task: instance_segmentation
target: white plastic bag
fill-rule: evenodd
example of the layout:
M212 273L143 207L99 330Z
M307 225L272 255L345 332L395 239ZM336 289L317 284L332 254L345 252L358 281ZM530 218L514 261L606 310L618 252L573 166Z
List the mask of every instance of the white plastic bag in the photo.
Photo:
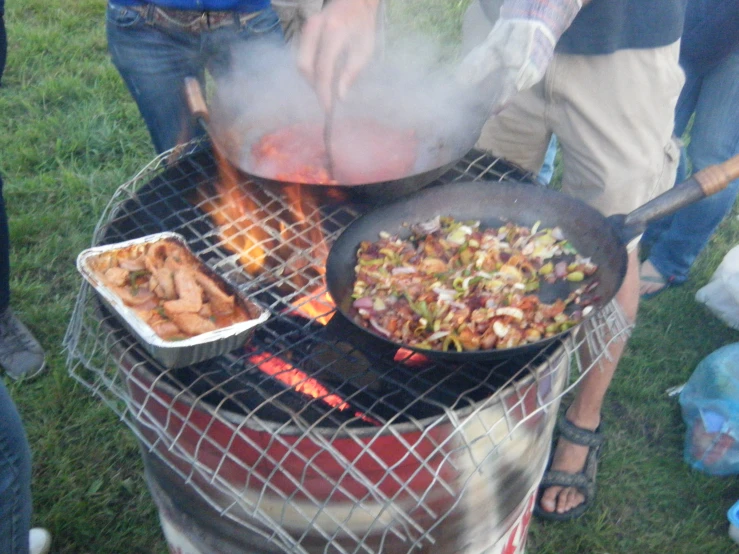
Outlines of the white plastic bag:
M696 300L703 304L719 318L732 328L739 330L739 246L735 246L727 253L707 284L696 292Z

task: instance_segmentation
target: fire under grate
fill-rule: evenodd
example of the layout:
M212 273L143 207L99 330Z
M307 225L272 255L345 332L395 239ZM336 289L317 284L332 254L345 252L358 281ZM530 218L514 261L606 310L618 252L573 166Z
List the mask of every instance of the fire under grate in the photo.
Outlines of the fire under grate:
M115 193L95 229L94 246L166 231L180 232L202 260L244 294L270 311L271 317L242 350L185 368L167 370L151 358L102 306L87 283L82 285L65 339L69 373L109 405L134 432L148 456L187 484L191 493L236 528L244 528L279 552L442 552L463 541L491 545L497 532L521 510L521 501L537 483L543 467L525 462L528 455L546 461L552 427L561 396L570 388L570 366L582 377L606 356L609 344L624 338L631 328L614 302L589 321L584 332L556 344L536 356L487 364L430 362L392 348L340 323L324 293L322 270L330 243L368 206L345 204L326 205L239 181L221 167L207 146L196 144L172 165L161 155ZM503 161L473 150L437 183L460 180L531 181L531 176ZM494 491L479 497L480 475L501 486L522 489L518 497ZM465 524L473 537L454 538L460 523L482 508L486 519ZM582 343L588 343L594 362L585 368L577 352Z

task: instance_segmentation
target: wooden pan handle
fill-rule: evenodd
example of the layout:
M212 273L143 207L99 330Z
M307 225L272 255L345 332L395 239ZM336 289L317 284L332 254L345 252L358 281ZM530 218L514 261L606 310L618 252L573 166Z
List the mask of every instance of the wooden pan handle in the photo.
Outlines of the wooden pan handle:
M699 184L705 196L709 196L722 190L733 180L739 178L739 154L724 162L716 165L710 166L696 173L693 177Z
M206 102L199 81L193 77L185 77L185 94L190 111L193 116L207 123L209 120L209 114Z

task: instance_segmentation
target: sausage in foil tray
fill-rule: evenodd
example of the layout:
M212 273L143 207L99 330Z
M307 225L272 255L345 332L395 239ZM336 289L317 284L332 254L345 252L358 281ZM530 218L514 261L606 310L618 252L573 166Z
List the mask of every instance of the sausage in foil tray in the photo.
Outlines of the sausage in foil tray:
M122 243L88 249L78 257L78 267L81 273L132 332L137 335L155 357L165 350L170 350L163 363L172 367L193 363L243 345L249 331L266 319L268 314L257 305L243 298L214 272L202 263L188 248L183 238L174 233L162 233ZM176 356L177 362L172 362L172 347L180 347L181 351L190 350ZM207 342L215 345L208 348L201 347Z

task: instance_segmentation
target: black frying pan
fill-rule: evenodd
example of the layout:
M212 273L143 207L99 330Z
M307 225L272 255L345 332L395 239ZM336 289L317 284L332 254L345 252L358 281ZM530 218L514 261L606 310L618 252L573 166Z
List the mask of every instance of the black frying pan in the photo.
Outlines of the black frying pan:
M217 151L237 170L249 179L269 187L280 188L299 186L305 192L321 203L354 202L374 204L400 198L425 187L446 172L474 147L486 117L482 115L477 118L470 116L465 121L479 121L479 127L473 128L461 122L450 128L448 122L441 122L437 125L425 124L416 130L416 134L420 139L414 166L410 174L392 180L346 185L330 185L314 183L297 183L279 180L269 176L258 174L251 165L250 158L251 147L266 133L278 130L266 127L264 123L252 122L247 126L238 122L233 122L227 117L211 117L200 86L196 78L186 78L185 91L191 113L204 127ZM216 103L212 109L226 113L226 108L220 109ZM219 120L216 124L210 119Z
M420 349L397 343L356 323L352 294L355 277L356 253L361 241L376 241L381 230L407 238L410 233L408 225L426 221L438 215L447 215L459 220L479 220L483 227L499 226L506 222L531 226L540 221L542 228L558 226L581 255L591 258L598 266L596 274L590 279L597 284L591 293L599 299L593 303L594 309L583 321L590 317L614 298L625 277L628 257L626 247L628 242L643 232L648 222L659 218L720 190L739 175L739 155L722 164L708 168L627 215L615 215L607 218L586 204L567 195L539 186L509 182L457 182L433 187L367 213L348 226L331 247L327 261L326 274L327 287L340 313L364 331L396 346L411 348L429 357L459 362L491 360L535 353L575 329L529 344L507 349L463 352ZM565 298L570 291L583 283L558 283L551 286L543 286L538 293L543 302L552 302L557 298Z

